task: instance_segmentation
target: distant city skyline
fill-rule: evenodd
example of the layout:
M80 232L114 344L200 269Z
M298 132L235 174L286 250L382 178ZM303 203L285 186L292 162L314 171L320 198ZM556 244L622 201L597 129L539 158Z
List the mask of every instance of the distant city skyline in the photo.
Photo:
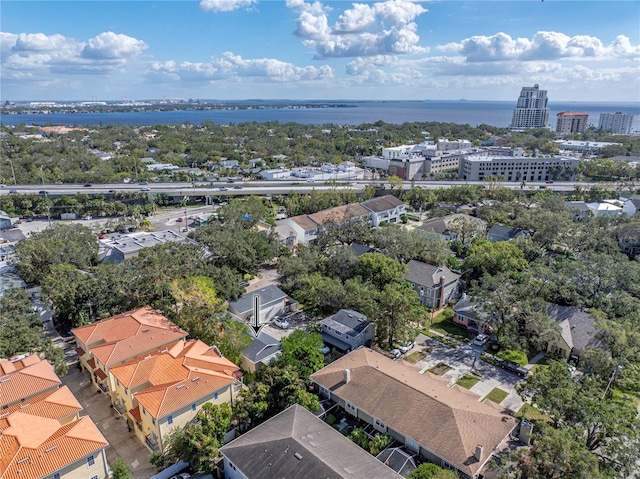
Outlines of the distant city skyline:
M548 92L549 101L640 101L640 29L638 21L638 0L581 2L570 0L413 2L406 0L368 2L284 0L118 1L29 1L3 0L0 30L0 100L22 101L139 100L157 98L336 100L460 100L516 101L522 87L538 84Z

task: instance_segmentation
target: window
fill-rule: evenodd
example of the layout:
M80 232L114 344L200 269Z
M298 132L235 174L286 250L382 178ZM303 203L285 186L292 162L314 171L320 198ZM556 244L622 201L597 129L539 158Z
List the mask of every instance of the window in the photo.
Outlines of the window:
M91 455L87 457L87 467L91 467L95 465L95 459L94 455Z
M99 479L99 476L97 475L93 475L91 479Z
M61 473L57 472L53 474L53 479L60 479L60 474Z
M169 425L173 424L173 417L174 416L170 415L168 416L167 417L167 422Z
M155 418L152 417L152 424L155 425L156 423Z
M213 395L213 400L218 400L218 394L216 391Z
M194 402L191 406L191 411L194 412L196 411L196 405Z

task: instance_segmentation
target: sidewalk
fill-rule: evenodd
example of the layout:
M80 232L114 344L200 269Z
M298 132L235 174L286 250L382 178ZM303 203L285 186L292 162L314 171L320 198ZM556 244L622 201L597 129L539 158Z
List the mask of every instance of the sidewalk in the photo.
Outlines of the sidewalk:
M545 351L541 351L534 357L530 360L528 364L524 366L526 368L530 370L532 369L535 364L536 364L545 357L546 352Z

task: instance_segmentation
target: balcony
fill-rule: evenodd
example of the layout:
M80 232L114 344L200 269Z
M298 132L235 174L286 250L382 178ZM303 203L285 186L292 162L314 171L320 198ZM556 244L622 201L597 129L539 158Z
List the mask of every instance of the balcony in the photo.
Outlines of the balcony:
M145 437L145 444L152 452L156 452L159 448L158 444L156 439L154 439L150 436Z
M119 413L119 414L124 415L127 411L126 407L122 402L118 401L113 404L114 409Z
M107 383L99 382L98 385L101 390L106 393L108 392L108 386L105 384Z

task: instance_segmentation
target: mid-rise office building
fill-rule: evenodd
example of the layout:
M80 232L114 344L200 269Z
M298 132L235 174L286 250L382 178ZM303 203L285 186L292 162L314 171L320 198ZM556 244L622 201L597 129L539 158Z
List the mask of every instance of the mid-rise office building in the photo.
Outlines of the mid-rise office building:
M561 134L583 133L587 126L588 114L584 112L575 112L565 111L557 114L557 118L556 133Z
M599 129L609 131L614 134L630 134L634 115L620 112L614 113L601 113L599 119Z
M482 181L489 178L500 178L504 181L545 181L550 180L575 181L579 160L575 158L558 156L552 157L522 157L518 158L510 157L470 156L461 160L459 170L459 179L470 181Z
M514 110L512 120L510 127L515 129L532 128L545 128L549 126L549 113L547 91L538 89L540 85L536 84L532 87L523 87Z

